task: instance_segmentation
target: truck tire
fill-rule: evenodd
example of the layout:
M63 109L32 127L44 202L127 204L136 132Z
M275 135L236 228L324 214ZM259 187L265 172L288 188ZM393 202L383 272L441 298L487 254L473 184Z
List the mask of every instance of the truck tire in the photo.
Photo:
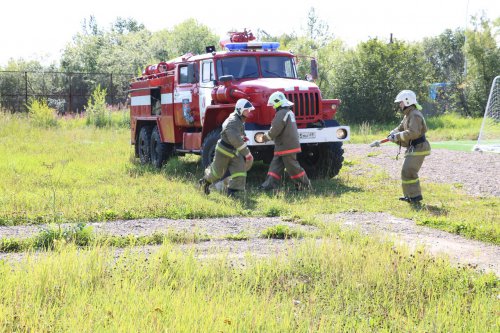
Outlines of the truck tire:
M315 145L303 145L302 152L298 155L298 159L302 167L303 167L310 178L331 178L337 176L342 166L344 158L343 155L344 151L342 148L342 142L330 142L328 143L322 143Z
M162 143L158 127L156 125L152 131L151 135L150 146L150 150L151 162L154 167L160 169L165 162L171 157L172 153L172 145L168 143Z
M150 152L151 146L151 127L149 126L143 126L140 130L137 141L138 154L141 164L145 165L150 163L151 161L151 156Z
M202 145L202 166L205 168L209 166L213 160L215 155L215 149L217 142L220 138L221 132L221 128L217 128L208 134L205 138Z

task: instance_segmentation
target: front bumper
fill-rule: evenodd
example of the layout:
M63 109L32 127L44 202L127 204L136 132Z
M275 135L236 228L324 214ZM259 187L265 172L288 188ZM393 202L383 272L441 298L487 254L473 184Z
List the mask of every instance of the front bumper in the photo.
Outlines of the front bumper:
M303 144L314 143L337 142L341 142L350 140L350 126L336 126L334 127L312 128L308 128L298 129L300 143ZM272 145L275 143L271 141L264 143L259 143L255 141L255 135L258 133L266 133L268 130L255 130L245 130L246 135L249 140L247 143L248 146L259 146Z

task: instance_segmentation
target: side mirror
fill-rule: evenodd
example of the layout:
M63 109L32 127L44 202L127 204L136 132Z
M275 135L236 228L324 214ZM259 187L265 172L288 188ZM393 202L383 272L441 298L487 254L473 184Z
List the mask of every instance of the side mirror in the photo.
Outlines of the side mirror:
M314 58L312 59L311 60L311 65L310 63L311 69L310 67L311 73L312 80L317 80L319 75L318 74L318 64L316 59Z
M230 85L230 83L234 80L234 76L232 75L224 75L219 77L219 82L226 86Z

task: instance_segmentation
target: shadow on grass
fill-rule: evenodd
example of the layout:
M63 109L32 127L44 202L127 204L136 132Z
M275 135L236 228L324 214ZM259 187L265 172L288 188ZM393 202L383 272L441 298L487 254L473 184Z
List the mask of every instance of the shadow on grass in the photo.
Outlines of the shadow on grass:
M175 156L171 158L159 169L150 164L146 165L142 165L138 159L133 159L127 168L128 176L135 178L150 174L162 174L167 179L174 179L189 182L199 179L203 174L203 169L199 160L199 157L195 156L181 157L183 156Z
M269 197L285 195L286 196L292 196L299 199L314 196L334 195L339 196L351 192L362 192L361 188L348 185L338 178L326 179L318 179L312 180L312 184L313 190L296 192L294 184L290 179L286 172L283 173L281 185L278 190L264 192L258 189L259 185L263 183L266 177L269 166L261 161L256 161L247 175L246 191L245 194L240 195L235 199L242 201L246 209L253 210L257 208L257 202L256 197L263 193ZM193 156L179 157L175 156L170 159L160 170L150 165L142 166L138 160L132 161L127 171L131 177L141 177L148 174L162 174L168 181L173 179L187 183L191 183L195 189L199 190L198 180L204 175L204 169L201 164L199 157Z

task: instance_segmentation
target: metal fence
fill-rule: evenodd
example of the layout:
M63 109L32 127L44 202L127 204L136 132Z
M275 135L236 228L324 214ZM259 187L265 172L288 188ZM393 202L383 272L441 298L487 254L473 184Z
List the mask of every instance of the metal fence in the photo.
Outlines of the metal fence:
M0 108L13 112L21 112L26 111L30 98L43 99L47 100L49 106L57 110L58 113L63 114L66 112L82 112L92 93L99 84L101 88L105 88L107 93L106 100L107 104L118 107L124 107L127 103L127 92L129 88L129 83L134 74L96 73L39 72L21 71L0 71Z

